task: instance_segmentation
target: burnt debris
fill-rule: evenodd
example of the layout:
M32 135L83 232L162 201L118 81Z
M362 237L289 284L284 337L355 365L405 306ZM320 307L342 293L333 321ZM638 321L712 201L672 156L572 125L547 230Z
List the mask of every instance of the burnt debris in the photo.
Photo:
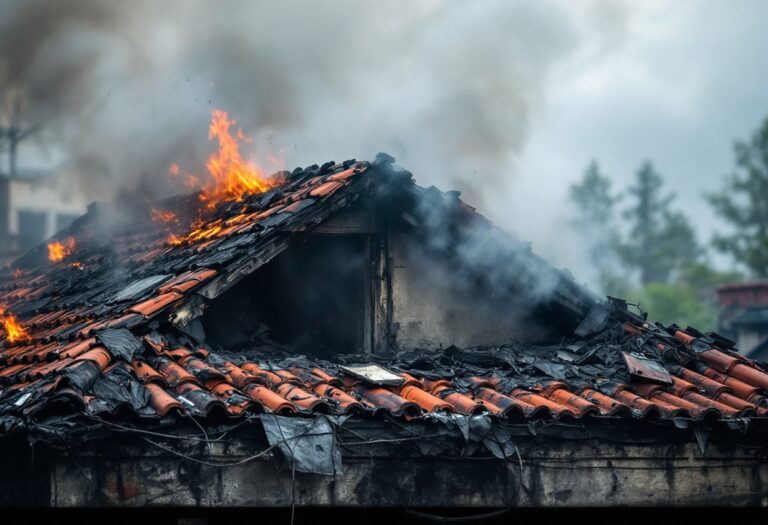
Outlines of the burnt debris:
M618 299L601 300L535 255L527 244L502 231L452 193L416 186L410 173L395 167L391 157L380 155L375 162L332 162L283 173L281 187L221 205L203 216L195 215L194 196L166 200L157 206L178 219L157 224L149 207L97 206L57 237L76 239L74 251L58 262L49 261L45 244L33 250L2 271L2 306L16 317L26 332L13 342L7 332L0 353L0 434L25 433L49 440L83 439L85 429L95 426L106 432L115 424L173 428L189 416L213 426L263 414L288 417L324 414L329 418L288 425L292 433L347 417L450 418L467 437L475 433L500 458L511 453L494 429L477 430L461 418L481 416L495 420L535 420L631 418L673 423L705 419L737 427L761 425L768 409L768 377L763 366L738 355L731 342L715 334L650 323ZM516 342L467 348L409 348L399 342L388 293L388 245L354 241L336 246L348 266L330 262L319 272L310 263L310 234L328 226L330 219L351 210L381 226L405 230L434 258L448 267L457 290L489 297L500 319L536 322L552 329L548 343ZM356 262L347 254L373 252L382 253L376 291L344 290L317 282L331 271L371 278L369 258ZM379 385L343 367L376 364L402 380ZM344 299L354 295L375 322L378 339ZM278 271L268 265L294 245L294 272ZM313 467L326 472L337 467L332 446L322 465ZM271 436L277 418L265 427ZM360 232L370 223L352 224Z

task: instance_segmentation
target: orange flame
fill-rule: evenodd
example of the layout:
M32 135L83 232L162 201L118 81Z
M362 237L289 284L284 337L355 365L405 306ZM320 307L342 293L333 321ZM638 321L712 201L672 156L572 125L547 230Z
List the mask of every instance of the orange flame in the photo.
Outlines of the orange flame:
M200 189L200 200L207 208L211 209L224 202L240 202L248 194L264 192L281 183L279 179L266 176L263 171L252 162L244 159L240 151L241 144L247 144L252 141L242 133L240 128L233 133L230 129L236 125L236 120L230 119L227 112L220 110L213 110L211 123L209 127L209 140L217 140L219 148L209 156L206 165L209 176L208 182L202 184L196 176L187 173L183 173L183 182L187 187ZM172 164L169 169L169 174L172 178L181 177L182 173L178 165Z
M182 243L183 239L179 238L176 234L170 233L168 236L165 240L166 243L173 246L179 245Z
M75 249L75 241L74 237L69 237L63 244L57 241L48 244L48 257L51 262L59 262L68 256L74 253Z
M178 224L179 222L178 218L172 211L168 210L159 209L151 208L151 217L154 222L158 224L168 225L169 224Z
M28 340L29 336L21 324L17 321L15 316L9 313L2 307L0 307L0 323L3 327L5 331L5 338L11 343L22 340Z

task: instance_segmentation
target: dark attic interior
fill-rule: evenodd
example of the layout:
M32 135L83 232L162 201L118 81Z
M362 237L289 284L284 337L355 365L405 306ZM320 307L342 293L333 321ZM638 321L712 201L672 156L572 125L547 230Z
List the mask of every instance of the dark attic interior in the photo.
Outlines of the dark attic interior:
M0 455L19 475L0 479L0 500L5 505L60 507L344 507L494 509L524 506L665 505L766 505L768 472L767 453L768 375L765 364L743 357L728 339L688 327L661 324L620 299L597 297L564 271L551 267L524 242L496 227L455 193L422 187L388 155L381 153L374 161L330 162L275 174L280 183L235 202L223 202L197 218L196 195L170 198L151 207L94 205L68 228L2 270L3 337L0 360ZM53 242L68 248L57 261L49 258ZM175 220L153 221L159 210Z
M261 338L268 338L298 353L330 358L336 353L359 353L371 350L371 309L370 238L363 234L316 234L297 243L245 279L236 287L229 290L213 303L201 319L206 339L210 344L235 351L244 350L259 343Z

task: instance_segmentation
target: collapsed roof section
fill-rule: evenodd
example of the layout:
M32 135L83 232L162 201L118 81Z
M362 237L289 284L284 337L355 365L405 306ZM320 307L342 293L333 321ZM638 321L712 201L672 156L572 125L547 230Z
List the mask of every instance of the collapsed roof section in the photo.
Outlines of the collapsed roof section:
M56 237L74 247L69 255L52 264L41 245L2 271L4 306L22 328L20 335L7 330L0 355L0 431L34 427L37 421L66 412L102 417L134 417L166 421L175 414L215 418L240 418L249 412L369 414L386 413L410 417L435 412L474 414L488 412L498 417L610 417L713 418L734 421L766 415L768 378L760 366L733 351L729 342L711 335L647 324L619 302L605 303L533 254L528 245L499 230L454 194L416 186L409 172L394 168L391 157L380 155L375 162L328 163L282 174L286 182L278 188L217 209L190 231L158 228L149 220L150 210L95 208ZM536 314L557 323L562 343L554 347L508 346L463 351L455 348L429 353L393 347L387 355L340 356L332 361L310 360L276 349L268 354L237 355L220 348L209 348L194 324L208 304L343 209L361 204L377 209L385 220L408 230L439 258L450 261L456 272L469 273L478 289L526 302ZM374 359L400 377L396 384L381 385L354 377L338 366ZM177 225L192 224L194 196L163 202Z

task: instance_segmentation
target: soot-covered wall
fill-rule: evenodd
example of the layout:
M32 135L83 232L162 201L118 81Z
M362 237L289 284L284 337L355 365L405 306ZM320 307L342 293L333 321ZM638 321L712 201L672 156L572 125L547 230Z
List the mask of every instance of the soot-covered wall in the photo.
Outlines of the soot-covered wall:
M202 319L208 342L234 350L257 346L260 335L266 335L298 352L326 357L339 353L388 351L395 342L398 348L435 348L456 345L462 347L499 344L511 341L540 342L559 338L554 318L536 322L530 317L531 305L521 298L495 295L492 289L474 287L471 279L447 260L427 250L411 232L392 221L381 220L370 209L359 208L343 212L322 224L306 240L300 241L216 299Z
M447 262L428 253L421 244L402 231L394 230L390 235L393 323L397 344L403 348L434 348L456 345L462 347L499 344L509 341L537 342L547 340L551 332L527 317L525 304L512 304L486 293L479 293L473 290Z

